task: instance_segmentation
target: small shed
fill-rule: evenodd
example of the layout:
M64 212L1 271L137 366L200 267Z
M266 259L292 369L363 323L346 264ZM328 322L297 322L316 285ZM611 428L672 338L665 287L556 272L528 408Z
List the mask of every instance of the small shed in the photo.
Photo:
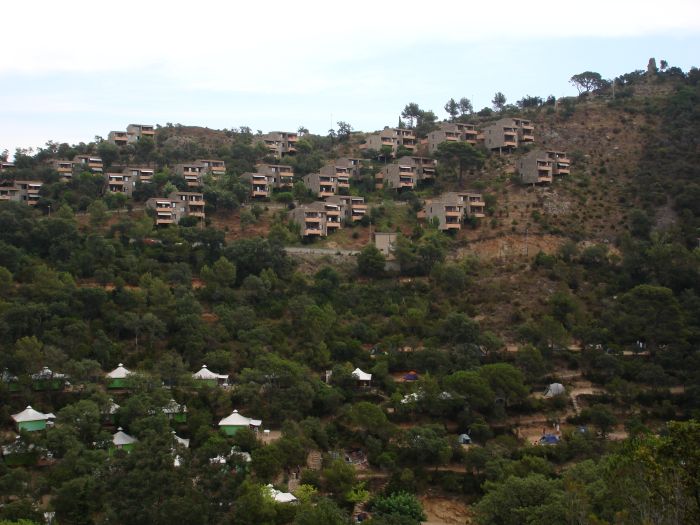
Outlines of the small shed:
M119 363L117 368L106 374L107 380L107 388L112 389L119 389L126 388L127 384L127 378L133 373L125 368L122 363Z
M231 436L236 434L241 428L249 428L257 431L261 425L262 421L249 418L242 415L235 409L229 416L219 421L219 426L225 434Z
M54 372L45 366L38 372L32 375L32 388L37 391L50 390L62 390L67 383L68 376L60 373Z
M133 447L134 443L138 442L138 439L125 433L120 426L117 431L113 436L112 443L114 448L118 449L122 449L126 451L130 451Z
M355 378L360 386L364 386L366 387L371 385L372 374L364 372L360 368L356 368L352 373L352 377Z
M471 437L467 434L462 434L458 435L458 440L459 444L464 445L468 445L472 443Z
M210 371L207 367L207 365L203 365L201 369L197 372L193 374L193 379L194 379L208 386L215 387L219 385L224 386L228 384L229 374L220 374Z
M177 423L186 423L187 419L187 409L186 405L182 405L178 403L173 399L171 399L166 406L162 408L163 413L168 417L168 419Z
M546 388L544 395L545 398L549 398L564 394L566 392L565 388L562 384L558 383L552 383Z
M19 431L34 431L45 430L48 423L52 423L51 420L55 419L55 415L52 413L45 414L33 409L31 406L27 406L26 409L21 412L11 416L13 420L16 424Z

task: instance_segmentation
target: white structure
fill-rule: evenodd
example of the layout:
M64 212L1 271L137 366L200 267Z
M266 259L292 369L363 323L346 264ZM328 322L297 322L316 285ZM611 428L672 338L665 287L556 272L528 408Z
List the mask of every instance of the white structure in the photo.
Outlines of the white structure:
M221 427L260 427L262 422L261 420L257 420L241 415L237 410L233 410L232 414L220 420L219 425Z
M125 433L120 426L117 431L113 436L112 442L115 447L119 449L124 448L128 448L139 440Z
M213 385L216 384L227 384L229 376L228 374L221 374L215 373L209 370L206 365L203 365L201 369L197 372L193 374L193 379L205 381Z
M266 487L270 495L274 500L275 502L282 503L293 503L297 501L297 498L293 494L286 492L282 492L274 488L272 484L268 484Z
M106 374L109 379L125 379L133 373L125 368L122 363L119 363L117 368Z
M11 416L13 420L17 425L20 430L26 430L30 431L37 430L43 430L46 426L47 422L52 419L56 419L54 413L42 413L34 409L30 406L26 406L25 410Z
M359 368L357 368L352 372L352 376L356 379L360 381L364 381L369 382L372 378L372 374L368 373L366 373Z
M558 383L551 383L547 388L544 395L545 398L550 398L555 396L565 394L565 388L562 384Z

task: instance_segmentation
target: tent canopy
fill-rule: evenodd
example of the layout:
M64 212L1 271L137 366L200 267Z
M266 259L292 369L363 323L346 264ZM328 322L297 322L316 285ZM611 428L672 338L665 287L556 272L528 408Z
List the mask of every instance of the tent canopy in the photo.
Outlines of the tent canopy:
M359 368L357 368L352 372L352 376L356 379L362 381L371 381L372 377L372 374L364 372Z
M122 363L119 363L117 368L107 374L107 377L111 379L124 379L133 373L125 368Z
M31 406L27 406L25 410L11 416L13 420L17 423L46 420L51 419L55 419L55 415L52 413L45 414L33 409Z
M262 421L249 418L242 415L236 410L234 410L231 415L219 421L219 426L253 426L257 427L261 426Z
M227 380L229 376L226 374L218 374L213 372L208 369L206 365L203 365L201 369L197 372L193 374L193 379L210 380Z

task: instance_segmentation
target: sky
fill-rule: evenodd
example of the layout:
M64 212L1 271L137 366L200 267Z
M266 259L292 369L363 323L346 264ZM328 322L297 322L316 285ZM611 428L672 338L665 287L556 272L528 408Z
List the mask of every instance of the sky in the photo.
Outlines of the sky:
M49 140L72 143L87 142L133 123L198 125L218 129L248 126L255 130L296 130L303 125L313 133L324 134L339 121L349 122L355 130L370 131L396 124L402 108L411 101L445 119L444 104L450 98L468 97L477 110L489 104L495 92L500 91L513 103L524 96L573 95L577 91L567 82L572 75L589 70L608 78L645 67L650 56L686 70L700 64L700 0L589 0L585 1L549 0L482 2L433 0L427 1L356 0L348 2L304 0L229 1L121 0L115 2L23 0L5 0L0 6L3 23L0 46L0 150L43 146Z

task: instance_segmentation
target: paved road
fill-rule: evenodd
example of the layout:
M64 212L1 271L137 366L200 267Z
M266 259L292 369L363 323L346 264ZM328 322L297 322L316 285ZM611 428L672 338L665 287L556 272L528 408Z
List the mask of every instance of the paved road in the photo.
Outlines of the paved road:
M291 255L296 254L325 256L330 255L355 256L360 252L356 250L335 249L321 248L293 247L284 247L286 252Z

